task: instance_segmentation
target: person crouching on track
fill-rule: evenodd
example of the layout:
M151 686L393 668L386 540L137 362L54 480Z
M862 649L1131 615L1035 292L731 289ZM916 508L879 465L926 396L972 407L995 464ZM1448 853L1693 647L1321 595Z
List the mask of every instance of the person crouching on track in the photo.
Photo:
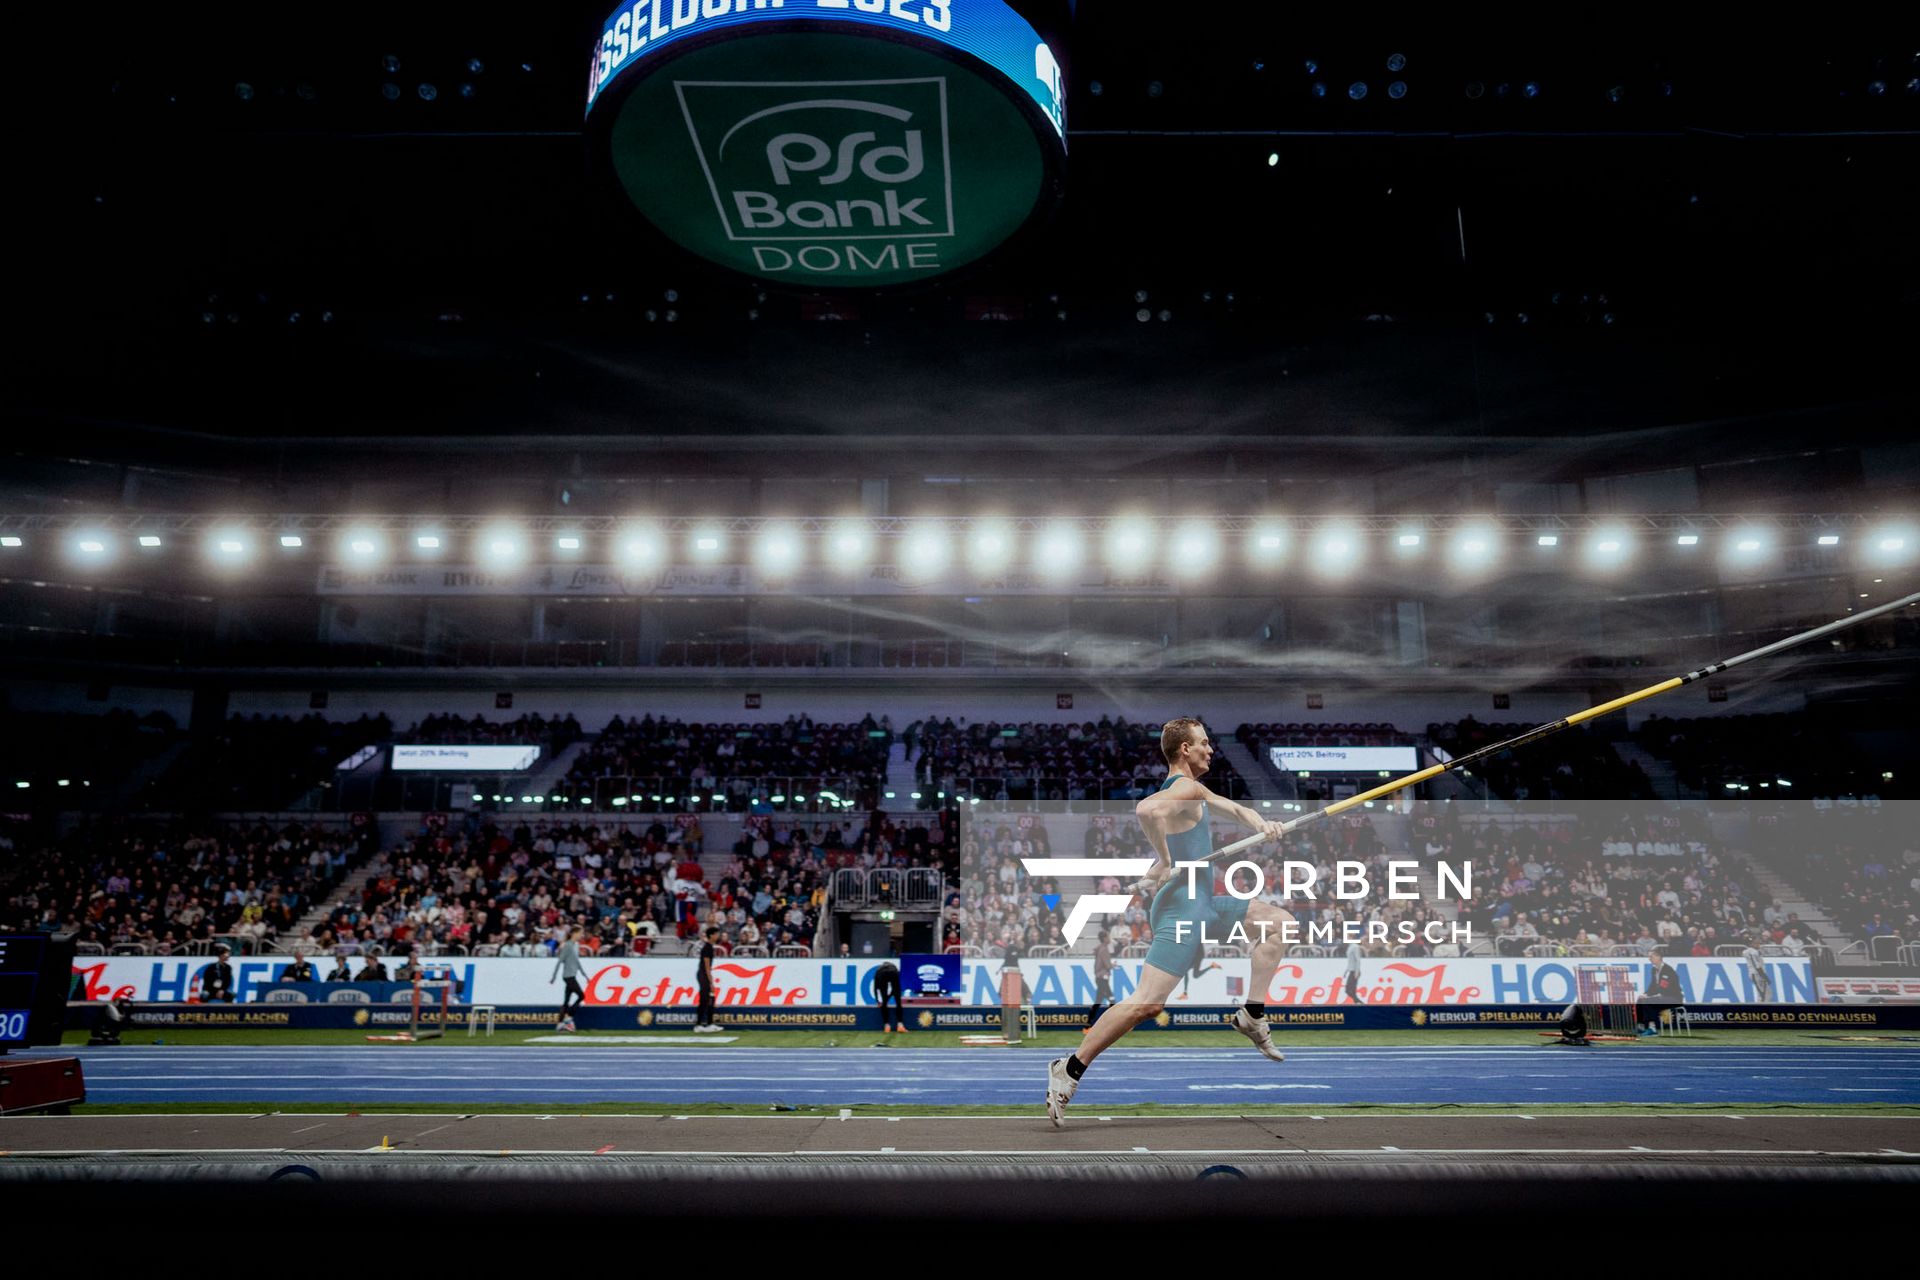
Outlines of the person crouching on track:
M1153 939L1135 993L1106 1011L1073 1054L1050 1064L1046 1101L1049 1117L1057 1128L1083 1074L1098 1055L1142 1021L1159 1015L1172 991L1203 955L1207 939L1223 940L1235 925L1243 925L1249 938L1255 939L1247 1004L1235 1013L1231 1024L1272 1061L1284 1060L1272 1041L1264 1003L1275 969L1286 950L1286 927L1294 922L1291 913L1266 903L1212 894L1211 867L1177 871L1173 863L1205 860L1213 853L1209 814L1217 811L1276 841L1283 829L1246 806L1216 795L1198 781L1208 770L1215 750L1200 720L1180 717L1163 725L1161 749L1170 771L1157 792L1138 803L1135 813L1158 859L1138 888L1149 895Z
M880 1012L882 1032L905 1033L901 978L899 969L889 960L881 963L876 969L873 976L873 985ZM889 1008L892 1008L892 1022L889 1021Z

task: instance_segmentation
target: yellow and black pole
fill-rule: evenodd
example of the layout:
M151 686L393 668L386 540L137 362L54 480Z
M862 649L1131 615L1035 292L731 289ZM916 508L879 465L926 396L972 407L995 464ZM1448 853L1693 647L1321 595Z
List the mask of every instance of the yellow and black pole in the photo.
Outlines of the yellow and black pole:
M1846 617L1652 685L1539 726L1511 738L1428 767L1282 823L1282 831L1290 832L1507 750L1515 749L1579 724L1743 664L1783 652L1869 620L1920 603L1920 591L1897 600ZM1268 838L1257 834L1218 848L1210 857L1218 857L1246 850Z

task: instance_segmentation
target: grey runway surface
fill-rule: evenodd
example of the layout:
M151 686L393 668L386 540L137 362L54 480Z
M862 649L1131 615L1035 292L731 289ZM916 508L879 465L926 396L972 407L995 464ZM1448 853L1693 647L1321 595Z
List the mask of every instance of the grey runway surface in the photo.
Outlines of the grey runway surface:
M0 1176L221 1176L250 1176L298 1165L381 1177L537 1169L617 1176L663 1176L702 1168L818 1176L829 1171L1075 1169L1092 1176L1124 1170L1184 1173L1224 1164L1247 1174L1310 1176L1316 1169L1465 1171L1500 1166L1716 1170L1855 1169L1920 1180L1920 1116L1716 1113L1602 1116L1497 1114L1337 1115L1076 1116L1057 1131L1042 1117L910 1116L351 1115L317 1110L301 1114L32 1117L0 1120Z

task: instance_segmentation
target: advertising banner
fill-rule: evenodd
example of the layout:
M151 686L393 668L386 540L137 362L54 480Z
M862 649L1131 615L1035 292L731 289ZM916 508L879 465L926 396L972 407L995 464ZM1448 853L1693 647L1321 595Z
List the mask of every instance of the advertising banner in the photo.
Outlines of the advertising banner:
M397 771L522 772L531 769L539 757L540 749L537 745L396 745L392 747L391 768Z
M1284 772L1339 773L1370 773L1386 771L1397 775L1412 772L1419 768L1416 749L1412 747L1326 747L1276 745L1269 747L1269 757L1274 767Z
M1367 960L1358 992L1344 990L1344 959L1284 960L1265 998L1269 1005L1310 1008L1365 1005L1480 1006L1565 1005L1573 1000L1576 970L1587 962L1553 958L1420 958ZM724 1009L858 1008L876 1004L871 977L880 960L722 958L715 962L718 1004ZM1772 990L1759 992L1739 959L1672 960L1688 1006L1760 1003L1816 1005L1819 997L1808 960L1771 958L1766 966ZM694 958L588 959L584 979L588 1005L694 1009L698 996ZM74 967L89 1001L124 994L141 1002L198 1001L204 958L82 957ZM555 965L550 958L457 958L426 960L430 968L451 970L467 1002L559 1006L561 988L551 981ZM1095 1000L1091 959L1025 959L1019 965L1035 1006L1085 1006ZM1169 1007L1236 1006L1247 984L1249 960L1222 958L1205 961L1202 973L1176 988ZM998 1007L1001 961L961 958L959 996L966 1007ZM236 991L243 1003L260 1002L288 961L285 957L235 958ZM1123 1000L1137 987L1142 963L1132 959L1114 964L1111 996ZM1645 989L1647 966L1610 959L1633 969L1635 990ZM335 962L329 957L314 960L319 977L330 975Z

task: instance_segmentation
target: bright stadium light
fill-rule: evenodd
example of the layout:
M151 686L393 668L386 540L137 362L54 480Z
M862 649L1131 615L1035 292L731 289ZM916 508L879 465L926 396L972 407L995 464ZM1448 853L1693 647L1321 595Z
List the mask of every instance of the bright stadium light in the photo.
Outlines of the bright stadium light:
M246 563L252 556L254 543L251 533L243 528L234 527L214 530L206 539L206 550L209 557L215 564L224 567L234 567Z
M792 573L801 563L801 542L798 528L786 522L770 522L762 527L755 540L754 549L755 562L762 572L775 577L781 577Z
M557 552L571 556L579 553L583 547L583 540L577 532L566 532L555 537L555 547Z
M1423 534L1416 529L1404 528L1395 536L1395 549L1398 556L1403 559L1411 559L1419 554L1424 542Z
M1840 542L1840 537L1836 534L1823 534L1816 539L1817 545L1825 547L1837 546Z
M1735 531L1728 540L1725 558L1734 565L1750 565L1758 562L1767 552L1771 540L1763 530L1748 528Z
M1108 527L1105 540L1105 552L1108 564L1112 571L1123 576L1138 574L1145 571L1151 560L1155 543L1156 531L1152 523L1140 517L1130 516L1114 520Z
M1206 573L1215 566L1219 555L1218 537L1214 525L1209 521L1196 519L1183 522L1173 531L1169 549L1170 566L1175 575L1192 576Z
M73 535L70 545L71 556L79 564L91 567L104 565L113 559L113 543L105 533L97 530L86 530Z
M1285 562L1289 543L1288 533L1284 525L1274 521L1267 521L1256 525L1250 533L1247 548L1247 556L1249 563L1256 567L1272 569Z
M1920 547L1920 532L1908 525L1888 525L1875 530L1866 539L1866 561L1876 567L1893 567L1906 565L1913 561L1916 549Z
M164 543L160 536L150 535L141 535L138 539L138 546L149 549L160 548Z
M363 565L377 563L386 557L386 537L377 530L366 528L354 528L344 532L339 541L339 550L342 557L352 563Z
M1319 577L1337 577L1349 573L1359 566L1363 558L1361 536L1354 526L1345 522L1331 522L1320 527L1313 538L1311 552L1312 569Z
M1536 545L1543 548L1556 548L1559 543L1559 536L1555 534L1541 534L1536 537Z
M898 567L903 576L911 580L924 580L936 577L945 571L951 559L951 540L943 521L924 521L915 523L899 542Z
M1477 574L1488 572L1498 564L1501 541L1499 531L1486 523L1476 523L1457 529L1450 540L1449 555L1452 568L1457 572Z
M288 549L299 549L304 547L304 539L301 535L293 534L282 534L278 539L280 547Z
M697 563L717 563L727 554L727 542L725 530L716 523L707 523L694 530L688 542L690 556Z
M834 568L844 573L857 573L867 567L871 553L873 537L870 525L864 520L848 518L836 521L827 534L827 548L829 559Z
M966 545L969 566L976 574L993 575L1002 572L1013 560L1016 550L1016 536L1014 527L1010 521L996 517L987 517L974 522L967 536Z
M667 541L664 531L657 525L645 522L634 522L623 527L615 537L614 545L617 559L621 566L629 571L642 572L654 570L664 562Z
M444 539L438 530L416 530L412 540L416 553L425 557L437 557L444 547Z
M500 569L515 567L524 561L527 553L527 540L521 529L509 523L498 522L482 530L477 539L479 558L490 567Z
M1084 540L1078 524L1072 520L1056 519L1048 524L1035 539L1033 557L1033 569L1041 575L1056 579L1066 579L1078 571L1084 554Z
M0 536L0 547L9 548L19 548L23 546L23 541L19 536L7 535L5 536Z
M1631 560L1634 546L1633 538L1627 529L1617 526L1606 526L1593 531L1585 544L1585 561L1589 568L1603 572L1621 568Z
M1682 533L1676 537L1676 545L1684 547L1693 547L1698 545L1700 540L1698 534L1686 533Z

